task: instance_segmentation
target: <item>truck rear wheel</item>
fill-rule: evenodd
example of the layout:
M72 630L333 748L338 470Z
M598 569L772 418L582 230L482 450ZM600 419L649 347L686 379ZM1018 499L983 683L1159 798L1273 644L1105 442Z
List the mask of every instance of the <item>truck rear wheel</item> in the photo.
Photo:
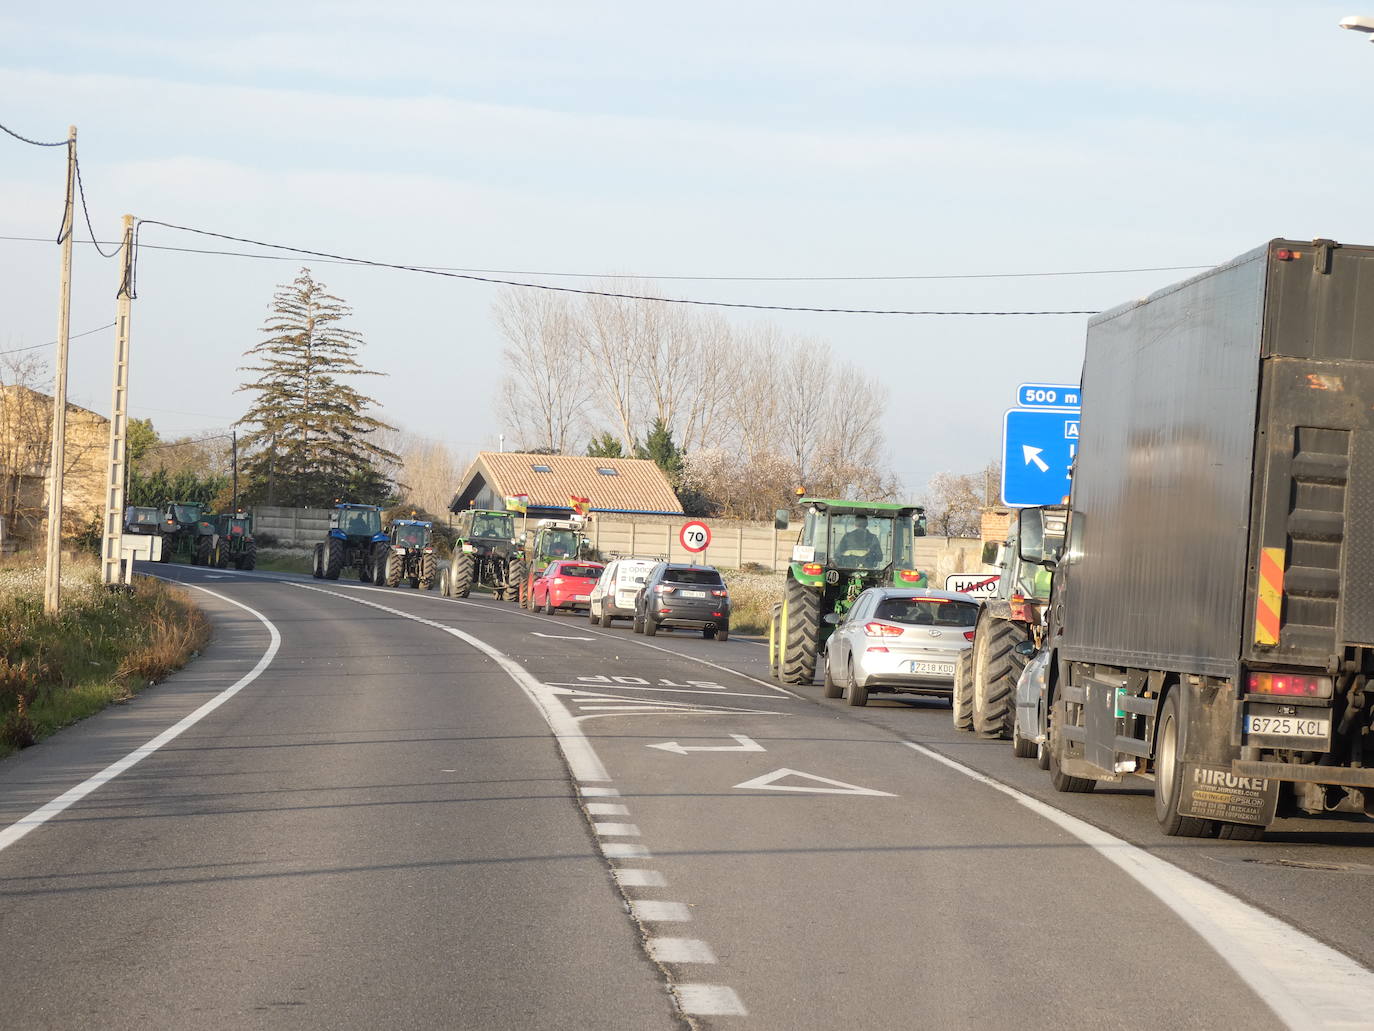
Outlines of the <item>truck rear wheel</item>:
M1215 824L1211 821L1179 814L1179 806L1183 791L1183 736L1177 690L1169 693L1159 714L1155 756L1155 810L1157 819L1164 833L1171 836L1192 837L1206 837L1215 831Z
M330 580L338 580L345 561L345 547L344 542L336 538L330 538L325 547L323 578Z
M955 676L952 688L951 705L953 724L956 729L967 731L973 730L973 708L972 649L965 649L956 660Z
M1065 741L1057 730L1067 719L1066 705L1062 702L1055 702L1050 725L1049 772L1052 785L1056 791L1064 793L1088 793L1094 790L1097 782L1092 779L1068 775L1063 772L1061 762L1064 755Z
M986 620L975 637L975 658L973 676L973 721L975 731L984 738L1001 738L1010 736L1011 720L1014 716L1014 696L1017 679L1027 660L1014 650L1016 645L1029 637L1021 625L1005 620Z
M781 622L781 680L785 683L797 685L813 683L819 641L821 596L818 590L804 586L789 576L786 582Z
M450 592L453 597L462 598L467 598L470 594L474 571L475 563L474 557L467 553L461 553L450 566Z

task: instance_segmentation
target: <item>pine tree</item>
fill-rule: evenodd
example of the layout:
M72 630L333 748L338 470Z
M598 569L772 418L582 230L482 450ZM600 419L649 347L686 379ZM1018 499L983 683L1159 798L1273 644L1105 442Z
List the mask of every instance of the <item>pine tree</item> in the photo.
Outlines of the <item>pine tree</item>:
M614 458L620 458L625 457L621 442L614 434L608 430L597 436L592 438L588 445L586 453L587 457Z
M237 425L252 427L240 441L246 498L271 504L324 506L341 497L370 504L384 501L391 490L382 467L399 461L396 455L368 439L375 430L392 428L366 412L378 404L339 377L383 374L362 367L355 355L364 342L360 334L340 324L351 315L351 308L314 279L305 267L291 284L278 287L264 332L267 338L244 354L260 356L259 364L240 367L241 371L258 374L258 379L237 388L258 395Z
M674 441L672 430L662 418L655 420L643 444L636 444L636 454L637 458L653 460L663 471L675 489L681 482L685 455Z

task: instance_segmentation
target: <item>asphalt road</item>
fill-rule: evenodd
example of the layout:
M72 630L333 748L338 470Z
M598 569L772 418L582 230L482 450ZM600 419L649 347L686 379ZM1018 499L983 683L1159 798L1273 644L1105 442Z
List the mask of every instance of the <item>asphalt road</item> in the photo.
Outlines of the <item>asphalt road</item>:
M1129 788L1065 797L1008 746L955 733L943 702L876 700L862 710L768 683L757 643L594 629L582 618L533 616L507 604L282 576L160 566L153 571L188 581L218 627L208 653L171 680L0 765L0 964L5 1026L546 1028L801 1027L1359 1027L1374 1024L1374 937L1366 907L1374 832L1366 821L1287 821L1258 844L1170 839L1158 834L1148 793ZM41 808L199 710L196 721L64 807Z

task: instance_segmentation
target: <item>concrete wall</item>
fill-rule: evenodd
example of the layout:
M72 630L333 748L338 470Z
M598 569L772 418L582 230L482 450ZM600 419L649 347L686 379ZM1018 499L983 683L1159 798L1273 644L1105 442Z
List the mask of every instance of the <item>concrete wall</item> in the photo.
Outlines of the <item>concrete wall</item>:
M252 510L255 534L268 534L276 538L281 545L309 546L324 539L329 527L330 509L303 509L267 506L258 506Z

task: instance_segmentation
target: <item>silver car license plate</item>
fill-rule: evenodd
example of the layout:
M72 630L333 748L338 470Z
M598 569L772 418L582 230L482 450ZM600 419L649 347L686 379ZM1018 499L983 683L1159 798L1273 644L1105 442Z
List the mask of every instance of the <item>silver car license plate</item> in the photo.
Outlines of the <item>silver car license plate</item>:
M954 675L954 667L953 663L944 663L913 660L907 662L907 672L919 674L944 675Z

